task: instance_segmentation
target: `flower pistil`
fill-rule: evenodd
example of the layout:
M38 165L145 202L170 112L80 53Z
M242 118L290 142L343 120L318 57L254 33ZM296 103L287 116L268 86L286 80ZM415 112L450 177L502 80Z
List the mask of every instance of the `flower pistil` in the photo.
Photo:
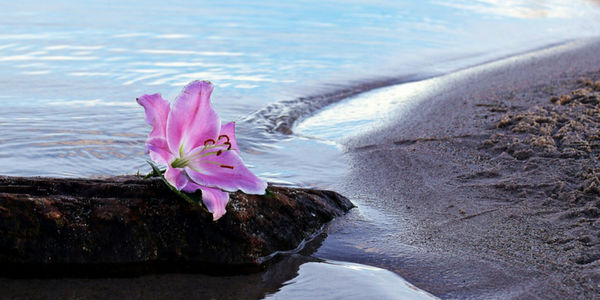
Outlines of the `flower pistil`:
M173 160L170 165L174 168L178 168L191 167L191 162L193 161L199 163L208 163L215 164L223 168L234 169L234 166L224 164L214 161L202 159L212 155L219 156L225 152L232 150L232 146L230 139L228 135L221 135L217 138L217 142L213 139L208 139L204 141L204 146L198 151L191 151L187 156L183 152L184 146L182 143L179 149L180 157ZM208 150L212 150L214 151L205 152ZM193 170L198 171L193 168Z

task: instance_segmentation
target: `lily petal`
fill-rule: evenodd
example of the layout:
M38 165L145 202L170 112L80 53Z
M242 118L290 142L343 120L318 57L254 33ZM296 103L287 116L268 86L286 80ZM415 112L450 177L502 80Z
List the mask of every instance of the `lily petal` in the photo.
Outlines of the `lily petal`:
M215 221L222 217L226 212L226 206L229 200L229 194L217 188L211 188L198 185L191 181L184 187L184 191L189 192L193 192L199 189L202 191L202 200L204 204L207 208L209 212L213 213L213 220Z
M160 138L156 137L157 138L149 138L146 143L146 151L149 152L151 159L156 162L160 164L167 165L173 156L169 150L167 142L164 138Z
M222 217L226 212L226 206L229 200L229 195L228 193L215 188L202 187L202 200L205 205L209 211L213 214L213 220L215 221Z
M145 94L138 98L137 101L140 105L144 107L146 116L145 115L145 120L148 124L152 126L153 128L149 136L151 138L166 138L166 132L167 120L170 110L170 106L169 102L163 99L159 93L154 94L150 95Z
M222 126L220 131L220 135L227 135L229 139L229 143L231 144L231 149L235 151L239 154L240 152L235 135L235 122L230 122Z
M210 98L213 88L211 83L204 81L194 81L187 85L176 99L168 117L167 124L167 142L172 153L178 153L181 149L186 153L195 148L203 144L207 140L216 138L221 126L220 118L210 105ZM180 149L182 143L184 147Z
M174 168L168 165L166 171L164 175L165 179L178 190L181 190L188 184L189 180L188 176L186 174L182 169Z
M211 187L218 187L224 190L233 192L239 189L248 194L264 194L268 184L253 174L244 164L241 158L233 151L227 151L218 156L214 155L205 157L204 158L192 161L190 167L186 167L185 171L191 180L200 185ZM219 165L225 165L229 167L222 167Z

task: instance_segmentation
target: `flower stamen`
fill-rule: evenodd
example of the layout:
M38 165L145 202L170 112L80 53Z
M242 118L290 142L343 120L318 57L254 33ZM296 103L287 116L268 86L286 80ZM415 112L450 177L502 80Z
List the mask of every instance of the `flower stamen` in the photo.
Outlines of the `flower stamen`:
M226 143L230 142L230 137L229 139L228 135L220 135L217 140L218 141L222 139L223 138L225 138L227 140Z
M199 163L208 163L216 165L222 168L233 169L234 169L234 166L230 165L228 165L222 164L214 161L202 160L204 161L199 161ZM197 172L202 172L190 166L187 167L189 167L193 170Z

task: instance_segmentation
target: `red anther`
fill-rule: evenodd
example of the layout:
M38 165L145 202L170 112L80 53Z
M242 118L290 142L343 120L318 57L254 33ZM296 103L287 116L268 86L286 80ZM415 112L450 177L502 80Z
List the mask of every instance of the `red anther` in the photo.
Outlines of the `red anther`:
M219 166L223 168L234 169L234 166L226 165L221 165Z
M214 145L216 143L215 140L211 139L208 139L204 141L204 146L208 146L209 142L210 142L211 145Z
M229 142L230 141L230 137L229 139L228 135L220 135L217 140L222 140L220 139L224 138L228 140L225 142Z
M218 156L222 154L222 150L218 150L216 154L216 156Z
M228 146L227 150L231 150L232 146L230 142L226 142L224 143L223 144L223 145L227 145Z

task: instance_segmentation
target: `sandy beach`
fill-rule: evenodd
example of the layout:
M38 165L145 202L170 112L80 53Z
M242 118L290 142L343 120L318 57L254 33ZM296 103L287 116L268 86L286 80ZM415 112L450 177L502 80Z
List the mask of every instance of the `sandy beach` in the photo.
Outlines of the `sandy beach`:
M394 215L398 222L386 229L388 241L378 242L388 246L373 250L386 259L374 263L395 271L417 286L442 298L553 299L600 299L600 180L600 138L600 41L596 39L570 43L491 63L443 76L427 98L393 122L345 141L352 170L340 186L340 192L351 198L361 198L367 205ZM331 232L343 230L334 225ZM409 259L398 258L408 253ZM366 264L370 258L360 258Z

